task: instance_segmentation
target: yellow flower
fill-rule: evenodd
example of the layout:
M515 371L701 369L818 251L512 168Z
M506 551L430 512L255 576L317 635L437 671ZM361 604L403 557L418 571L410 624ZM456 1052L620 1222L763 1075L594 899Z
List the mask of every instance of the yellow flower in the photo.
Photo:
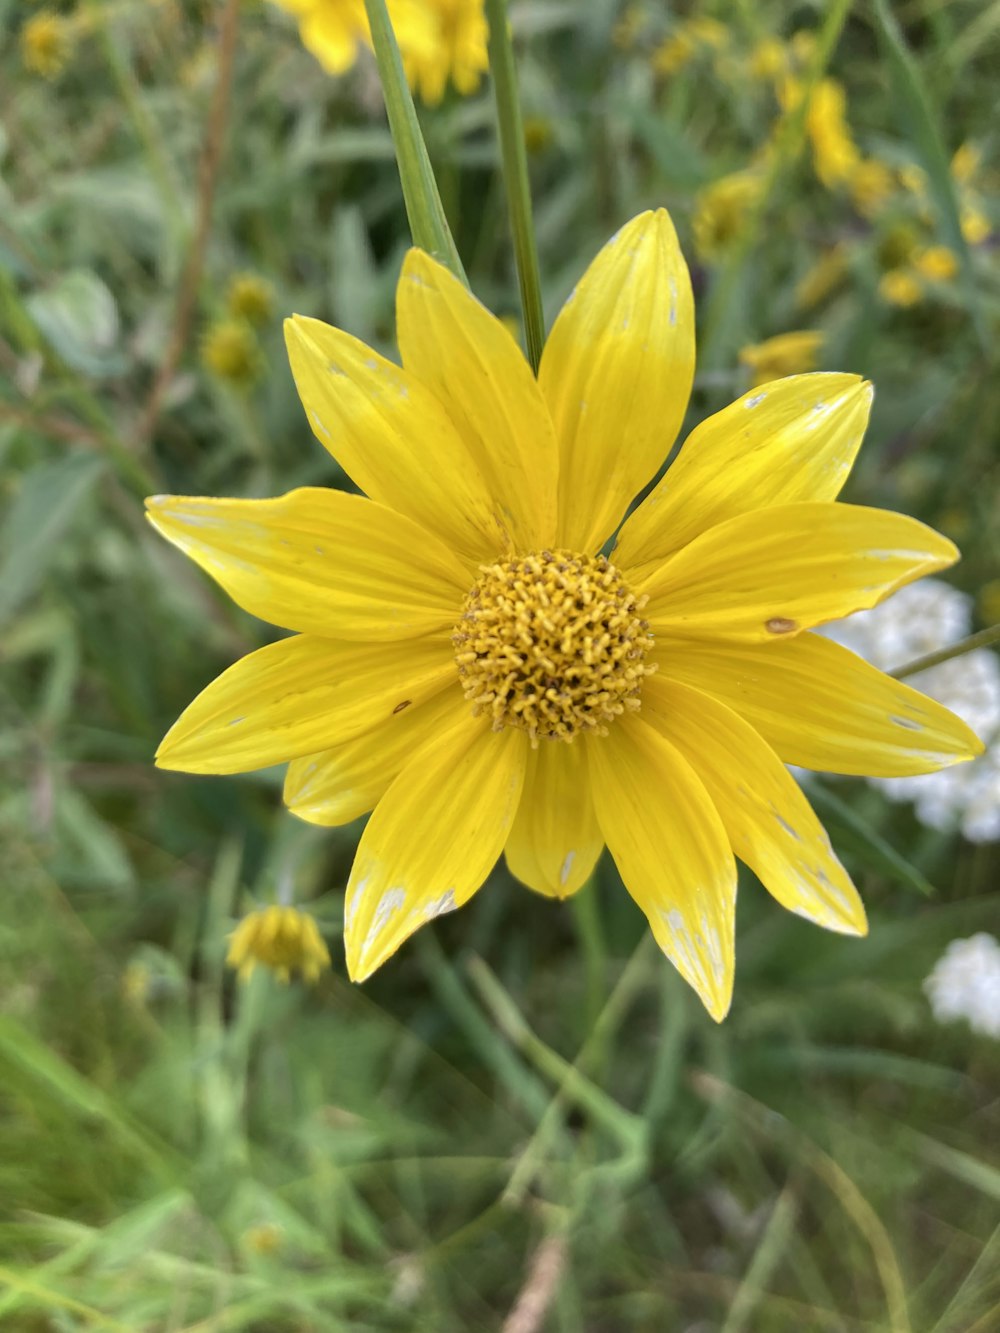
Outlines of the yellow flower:
M819 331L795 331L775 336L760 343L746 346L739 352L739 361L752 371L751 385L755 387L780 377L815 370L824 340L824 334Z
M290 361L309 424L363 494L308 488L261 501L156 496L148 502L150 520L250 613L294 632L233 664L188 707L159 747L161 768L229 774L289 761L284 800L299 817L325 826L346 823L370 810L345 895L348 972L363 981L424 923L471 900L503 852L513 875L541 894L564 899L585 885L605 844L661 948L719 1020L729 1008L734 974L735 856L746 862L779 902L829 929L864 934L865 909L787 765L884 777L936 770L982 750L959 718L811 629L864 607L958 557L954 545L912 518L835 501L862 439L872 388L851 374L796 375L753 390L697 427L662 480L624 522L610 557L598 554L667 454L685 413L694 373L694 312L690 280L669 216L661 209L628 222L589 266L549 333L537 379L506 329L450 272L418 249L406 255L396 296L400 367L341 330L297 315L287 325Z
M248 978L258 964L274 972L280 981L287 983L292 972L298 970L307 982L316 982L322 969L330 966L329 952L312 917L290 905L273 905L248 913L231 934L226 961L229 966L238 969L241 980Z
M278 1252L282 1245L284 1238L284 1233L282 1227L274 1223L265 1222L248 1227L242 1234L240 1238L241 1244L253 1253L262 1256L269 1256Z
M914 267L922 277L935 282L946 282L952 280L958 272L958 260L954 252L945 246L939 245L929 247L919 252L914 259Z
M960 146L953 156L950 165L951 175L957 184L966 186L971 185L980 167L982 155L980 149L969 141Z
M274 293L270 283L253 273L243 273L235 276L230 283L227 294L227 305L231 314L238 319L242 319L254 326L265 325L273 315Z
M871 218L880 213L895 192L896 179L892 168L877 158L859 160L849 176L848 184L852 199L859 213L866 218Z
M654 70L667 75L677 73L689 63L696 51L695 41L682 29L665 39L653 52L651 62Z
M818 83L811 96L807 118L807 129L812 146L815 171L821 182L829 189L834 189L850 181L860 165L860 155L846 120L846 95L842 85L833 79L825 78Z
M884 273L879 281L878 290L880 295L887 303L902 308L908 308L920 302L923 297L923 288L918 278L911 270L904 268L893 268Z
M750 70L753 76L764 81L775 81L788 70L788 54L783 43L777 38L769 37L761 40L754 46L750 58Z
M450 78L462 95L474 92L487 66L486 44L487 28L481 0L387 0L389 13L411 87L430 105L440 101ZM341 75L354 66L361 48L372 46L364 0L273 0L298 19L302 41L330 74Z
M797 283L795 289L795 300L798 307L804 310L810 309L819 304L839 286L847 270L847 248L842 242L823 252L812 267Z
M979 245L984 243L990 236L992 229L990 221L979 206L972 204L967 204L962 208L960 218L962 234L968 245Z
M263 366L259 344L252 330L245 321L238 319L229 319L213 323L204 335L201 345L201 359L206 368L219 378L236 385L249 385L260 376Z
M762 186L761 177L750 171L741 171L724 176L696 194L692 226L696 250L701 259L712 260L717 259L741 232L752 208L759 198Z
M49 79L57 77L68 63L71 53L71 29L66 20L51 12L41 12L27 21L21 30L20 39L22 59L27 70Z
M487 47L487 27L482 0L421 0L421 8L429 19L433 35L430 43L416 44L402 51L408 81L426 104L433 105L439 103L450 80L461 95L468 95L476 91L488 66Z

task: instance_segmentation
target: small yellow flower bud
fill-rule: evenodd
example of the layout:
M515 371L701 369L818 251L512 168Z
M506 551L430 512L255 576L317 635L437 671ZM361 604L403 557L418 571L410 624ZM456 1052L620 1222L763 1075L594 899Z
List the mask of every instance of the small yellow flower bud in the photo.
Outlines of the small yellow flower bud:
M201 345L201 359L206 368L215 376L234 385L246 386L258 379L263 371L263 363L258 342L250 326L243 320L230 319L212 324L206 332Z
M22 59L27 70L52 80L59 75L68 63L71 53L71 32L68 22L59 16L48 12L41 12L26 22L21 30L20 39Z
M232 316L245 320L254 327L264 326L272 317L274 305L274 295L272 285L264 279L252 273L236 274L230 283L227 294L227 306Z
M271 905L248 913L229 937L230 943L226 961L229 966L238 969L241 980L249 977L258 963L272 971L280 981L287 983L292 972L298 970L307 982L316 982L322 969L330 966L330 956L313 917L290 905Z
M825 335L820 331L801 330L778 335L760 343L746 346L739 352L739 362L750 369L752 387L789 375L810 371L816 368Z

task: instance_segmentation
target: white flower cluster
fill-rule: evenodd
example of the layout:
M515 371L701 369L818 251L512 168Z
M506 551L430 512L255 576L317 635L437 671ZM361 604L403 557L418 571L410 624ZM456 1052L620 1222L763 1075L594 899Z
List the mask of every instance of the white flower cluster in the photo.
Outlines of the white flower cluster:
M893 800L913 800L916 816L924 825L946 831L959 828L970 841L985 842L1000 839L1000 659L989 649L979 649L908 678L907 682L960 715L988 747L982 757L926 776L870 780ZM971 632L972 602L967 595L939 580L928 578L903 588L879 606L826 627L827 634L885 671L895 669L921 656L956 643Z
M940 1022L964 1018L975 1032L1000 1039L1000 943L990 934L982 932L969 938L952 941L923 984L935 1017Z

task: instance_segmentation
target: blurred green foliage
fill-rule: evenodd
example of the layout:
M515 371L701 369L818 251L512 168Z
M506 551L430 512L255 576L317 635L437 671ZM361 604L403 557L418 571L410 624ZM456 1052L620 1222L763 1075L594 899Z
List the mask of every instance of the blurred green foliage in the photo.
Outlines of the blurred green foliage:
M392 292L408 233L372 61L333 82L299 46L294 26L264 3L98 0L53 6L72 29L66 65L49 79L25 67L19 35L38 7L0 0L4 118L0 136L0 762L0 1328L15 1330L497 1329L525 1286L551 1284L549 1329L874 1330L985 1333L1000 1322L996 1047L958 1027L934 1028L919 983L947 940L996 920L998 851L926 830L871 790L841 785L821 810L871 909L872 935L862 943L824 934L778 910L748 875L740 900L736 1005L717 1029L646 940L644 923L606 862L593 889L569 906L534 897L498 871L469 909L429 927L363 990L346 983L335 942L357 827L320 833L281 813L279 774L207 780L155 772L154 744L194 693L266 634L143 525L143 492L262 495L306 484L348 485L310 435L284 359L279 317L292 310L324 318L392 353ZM795 327L824 332L823 366L867 374L878 386L874 419L849 498L915 512L957 538L966 556L954 579L974 594L997 575L1000 268L993 242L957 240L965 186L947 165L962 143L978 147L977 206L998 227L993 80L1000 26L997 4L667 6L526 0L513 8L546 310L550 318L602 241L639 208L666 203L689 251L699 191L760 158L780 117L774 89L752 60L763 39L816 31L820 62L846 86L848 123L867 156L926 175L926 203L901 186L874 217L816 179L803 120L789 128L759 206L720 260L693 264L708 358L696 384L692 421L744 388L739 348ZM474 291L499 314L514 314L517 298L488 89L421 116L446 209ZM243 909L291 879L334 945L334 968L313 991L224 975L225 936ZM959 250L959 273L904 310L880 298L879 282L900 232ZM203 351L241 273L262 278L272 306L244 328L255 374L226 377ZM657 55L692 16L720 20L723 36L664 74ZM835 246L845 262L833 289L804 309L799 284ZM231 40L232 83L219 83Z

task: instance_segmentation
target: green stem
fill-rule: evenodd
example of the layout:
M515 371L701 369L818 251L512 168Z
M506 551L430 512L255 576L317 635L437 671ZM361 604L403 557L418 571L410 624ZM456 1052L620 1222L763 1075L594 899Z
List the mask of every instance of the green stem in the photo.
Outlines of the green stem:
M903 679L983 647L987 647L1000 642L1000 623L972 634L955 644L924 655L899 668L887 673L897 679Z
M538 259L534 233L526 150L506 0L484 0L489 27L488 51L496 104L504 183L506 189L519 281L527 354L533 369L537 374L545 338L545 329L540 287Z
M400 54L384 0L364 0L397 161L407 215L414 244L424 250L446 266L467 286L467 279L447 221L403 67Z

